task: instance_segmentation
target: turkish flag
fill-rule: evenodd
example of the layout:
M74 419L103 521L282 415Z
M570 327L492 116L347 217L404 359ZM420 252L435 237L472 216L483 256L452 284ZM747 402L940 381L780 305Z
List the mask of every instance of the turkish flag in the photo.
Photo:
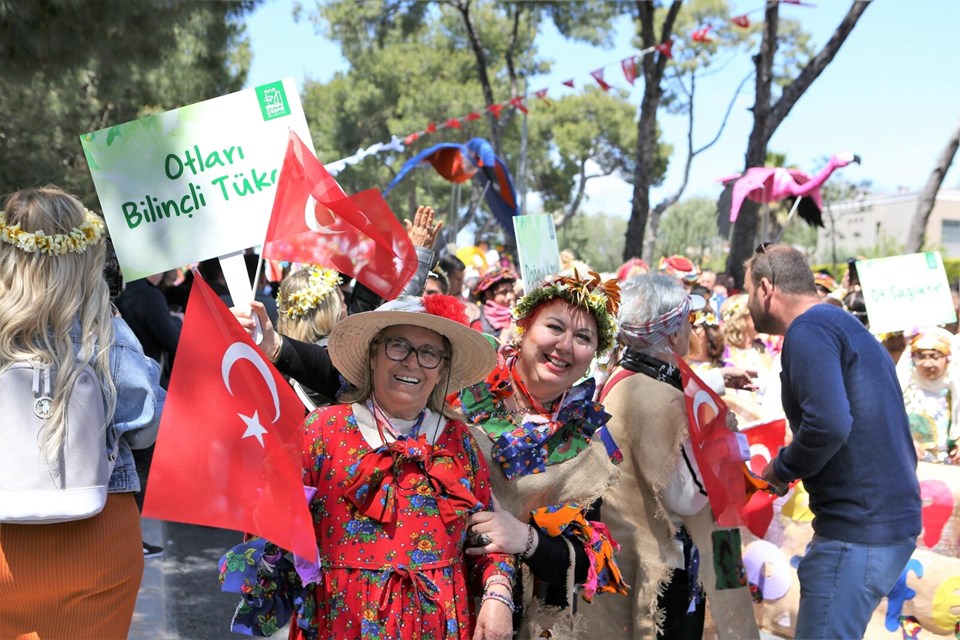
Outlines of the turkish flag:
M381 197L375 197L366 192L348 197L336 181L295 133L291 131L262 253L264 258L321 265L334 269L355 278L383 298L392 299L398 296L417 270L417 256L404 228Z
M781 418L744 429L741 433L746 437L750 452L749 469L759 476L766 466L776 455L785 442L786 428L785 419ZM773 503L777 496L765 491L756 491L750 497L742 512L744 523L754 535L762 539L766 533L774 514Z
M743 436L727 428L726 420L729 409L719 396L693 372L681 358L678 363L681 373L688 417L689 433L694 452L717 524L723 527L733 527L745 524L741 511L748 500L747 482L744 473L744 457L741 445Z
M199 275L195 275L186 311L176 360L161 420L144 507L143 516L179 522L238 530L262 536L306 559L316 559L317 551L312 522L304 494L301 469L302 461L304 407L293 390L250 339L226 307Z

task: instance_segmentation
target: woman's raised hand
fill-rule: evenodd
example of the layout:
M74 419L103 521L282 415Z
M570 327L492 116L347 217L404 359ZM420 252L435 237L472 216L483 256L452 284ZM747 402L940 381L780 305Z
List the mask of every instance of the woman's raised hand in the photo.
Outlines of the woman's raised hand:
M262 303L257 301L250 301L250 308L231 307L230 309L240 325L252 338L254 335L258 320L262 334L262 340L258 346L267 356L274 360L280 345L280 338L273 325Z

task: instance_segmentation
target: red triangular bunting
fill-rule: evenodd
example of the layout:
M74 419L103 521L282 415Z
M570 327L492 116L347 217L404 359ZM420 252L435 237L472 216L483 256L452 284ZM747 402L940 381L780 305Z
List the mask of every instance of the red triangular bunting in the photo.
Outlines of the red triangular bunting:
M436 132L437 128L436 124L432 122L430 122L427 126L425 130L425 133L429 133L428 134Z
M509 101L510 104L518 110L527 115L528 110L523 103L523 96L516 96Z
M694 42L703 43L709 43L714 41L709 37L710 26L707 26L696 30L691 34L691 38Z
M632 56L622 60L621 64L625 78L633 86L637 76L636 57Z
M562 84L571 88L575 88L574 80L570 78L570 80L563 81Z
M611 90L611 86L604 79L604 70L605 69L601 68L594 71L591 71L590 74L595 80L604 92Z
M654 47L657 52L666 57L672 59L672 46L673 40L671 39L664 43L659 44Z
M461 126L461 121L457 118L451 118L446 120L444 124L445 128L459 129Z
M420 133L413 133L411 134L410 134L404 138L404 143L408 145L413 143L414 142L420 137Z
M464 116L463 120L468 122L478 120L482 117L479 113L475 112L471 112Z
M745 13L744 15L736 16L729 20L735 25L742 28L749 28L750 22L748 17Z
M501 112L504 107L504 104L493 104L486 107L487 111L491 112L495 117L499 119Z

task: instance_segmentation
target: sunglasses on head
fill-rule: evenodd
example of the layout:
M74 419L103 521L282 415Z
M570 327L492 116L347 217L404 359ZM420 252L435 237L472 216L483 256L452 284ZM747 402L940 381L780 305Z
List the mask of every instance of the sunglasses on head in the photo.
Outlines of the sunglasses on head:
M754 255L756 256L761 255L767 257L770 269L770 282L771 286L775 286L775 275L773 263L767 250L776 244L773 242L762 242L755 248Z

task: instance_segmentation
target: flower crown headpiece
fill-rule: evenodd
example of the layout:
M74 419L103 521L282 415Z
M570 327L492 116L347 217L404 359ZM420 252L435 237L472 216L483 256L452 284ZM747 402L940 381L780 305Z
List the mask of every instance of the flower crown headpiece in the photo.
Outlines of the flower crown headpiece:
M597 323L598 335L598 353L604 352L614 344L618 330L616 318L620 302L620 286L615 278L602 283L598 272L590 271L587 279L581 278L578 272L575 268L572 276L560 275L551 275L536 289L521 298L511 312L517 322L528 316L535 308L544 303L559 298L585 309L593 315ZM517 326L518 338L522 331L522 327Z
M736 296L727 300L734 300L727 308L721 311L721 319L726 322L735 317L744 314L748 312L746 295L740 294L740 296Z
M304 316L335 291L342 281L337 271L320 267L309 266L310 275L307 284L302 288L293 292L286 298L287 306L284 312L288 318L296 319Z
M697 312L696 318L694 324L696 326L701 326L706 325L716 327L720 325L715 314L711 311L700 310L702 311Z
M31 232L24 231L19 224L11 225L7 224L5 213L0 212L0 240L15 247L20 250L29 253L39 252L44 254L63 255L70 253L83 253L90 245L98 243L105 231L105 225L100 217L84 208L85 220L82 224L72 229L68 232L48 235L42 230Z

